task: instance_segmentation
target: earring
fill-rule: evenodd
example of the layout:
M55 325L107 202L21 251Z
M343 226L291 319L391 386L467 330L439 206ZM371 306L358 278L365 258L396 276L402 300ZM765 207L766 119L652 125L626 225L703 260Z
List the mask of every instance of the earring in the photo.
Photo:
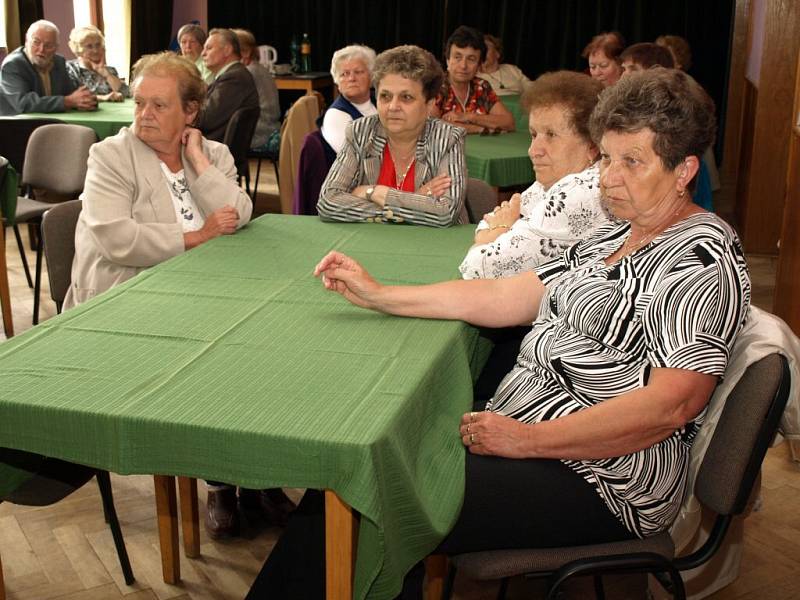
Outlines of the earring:
M686 191L685 189L681 189L678 193L678 195L681 199L682 198L685 196Z

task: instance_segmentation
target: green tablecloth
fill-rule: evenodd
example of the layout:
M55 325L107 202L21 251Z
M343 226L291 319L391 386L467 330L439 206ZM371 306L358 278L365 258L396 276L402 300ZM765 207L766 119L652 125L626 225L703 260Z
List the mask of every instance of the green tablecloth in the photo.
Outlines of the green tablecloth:
M528 115L522 108L520 102L521 96L516 94L500 96L498 97L510 111L514 117L516 131L521 132L528 132Z
M55 118L67 123L82 125L92 128L97 134L99 140L115 135L123 127L130 125L133 121L134 103L132 99L127 99L121 103L109 102L99 102L97 111L79 111L73 110L62 113L32 113L17 115L16 118Z
M358 258L381 282L429 282L457 276L457 265L473 237L471 225L447 229L371 224L323 224L315 217L267 215L233 236L219 238L149 270L92 301L52 319L0 345L0 444L104 468L123 474L147 473L195 476L258 488L282 486L331 488L362 514L357 554L356 597L391 598L399 591L403 573L435 547L455 521L463 494L463 449L458 434L459 417L471 404L471 381L489 349L474 329L462 323L390 317L353 307L336 294L326 292L311 273L314 265L329 249L340 249Z
M466 136L465 153L467 169L469 177L480 179L493 186L504 187L529 184L536 180L528 154L528 150L530 143L530 136L526 126L525 130L497 135L484 136L473 134Z

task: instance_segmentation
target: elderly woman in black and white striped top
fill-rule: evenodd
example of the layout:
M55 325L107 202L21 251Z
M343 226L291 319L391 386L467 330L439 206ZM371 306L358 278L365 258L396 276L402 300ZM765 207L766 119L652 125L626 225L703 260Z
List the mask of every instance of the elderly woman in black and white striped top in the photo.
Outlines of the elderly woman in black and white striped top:
M465 497L460 518L439 549L448 553L519 547L552 547L645 537L668 528L678 513L686 482L688 455L717 381L723 376L733 343L745 319L750 300L750 282L740 242L729 225L692 203L690 191L702 154L715 136L714 103L692 78L678 70L658 69L630 75L603 92L591 119L592 135L601 150L600 182L608 209L623 222L605 225L555 259L514 277L494 280L453 281L421 287L386 287L373 280L352 258L332 252L316 268L326 287L360 306L403 316L462 320L488 328L532 323L515 364L486 406L464 414L457 431L467 449Z
M317 209L321 219L332 221L401 222L442 227L466 220L462 209L465 190L464 130L428 116L428 110L441 84L443 72L432 54L416 46L400 46L381 53L374 62L373 81L376 89L378 114L359 119L347 126L345 142L322 187Z

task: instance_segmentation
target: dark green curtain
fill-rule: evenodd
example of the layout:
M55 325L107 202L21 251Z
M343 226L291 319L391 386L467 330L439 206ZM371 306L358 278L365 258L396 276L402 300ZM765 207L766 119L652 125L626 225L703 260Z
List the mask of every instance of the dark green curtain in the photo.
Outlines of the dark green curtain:
M629 44L653 40L660 34L676 34L685 37L691 45L694 64L690 72L708 91L717 104L722 131L735 0L497 0L298 0L290 1L208 0L208 27L244 27L253 31L259 43L277 47L280 62L289 62L289 45L292 34L308 33L312 43L312 68L327 71L332 51L351 43L364 43L379 51L403 43L417 44L428 49L441 59L443 44L450 32L462 23L502 37L505 47L505 61L516 64L532 79L546 71L561 69L585 70L586 62L580 56L582 49L595 34L601 31L619 30Z
M25 35L30 25L34 22L43 18L44 13L42 0L18 0L18 5L20 28L20 39L22 44L24 44ZM8 48L10 53L15 48ZM62 37L64 35L62 31Z
M131 0L131 59L130 64L132 65L143 55L162 51L168 48L172 37L172 2L166 2L162 0Z

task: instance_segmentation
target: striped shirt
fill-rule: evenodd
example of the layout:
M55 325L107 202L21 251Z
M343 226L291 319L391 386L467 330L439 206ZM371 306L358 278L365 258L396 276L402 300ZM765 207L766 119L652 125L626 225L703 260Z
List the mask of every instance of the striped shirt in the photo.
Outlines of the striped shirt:
M464 150L465 130L436 119L428 118L417 141L415 156L415 190L439 174L448 174L451 180L449 191L437 199L423 194L405 192L390 188L383 207L354 195L350 191L361 185L375 185L380 172L384 148L389 140L377 114L356 120L347 126L345 142L323 184L317 208L320 219L327 221L405 222L422 225L445 227L463 220L463 204L466 184Z
M599 229L590 238L571 247L559 258L539 266L536 272L547 287L531 332L524 338L515 368L504 378L487 409L530 423L559 418L646 385L651 368L679 368L722 377L736 336L744 322L750 299L750 281L741 245L734 231L713 214L701 213L689 217L665 230L647 245L609 266L603 260L618 250L628 236L630 224L609 224ZM617 458L563 461L596 488L610 510L633 534L643 537L666 529L677 515L685 488L689 451L706 412L704 408L696 419L654 446Z

